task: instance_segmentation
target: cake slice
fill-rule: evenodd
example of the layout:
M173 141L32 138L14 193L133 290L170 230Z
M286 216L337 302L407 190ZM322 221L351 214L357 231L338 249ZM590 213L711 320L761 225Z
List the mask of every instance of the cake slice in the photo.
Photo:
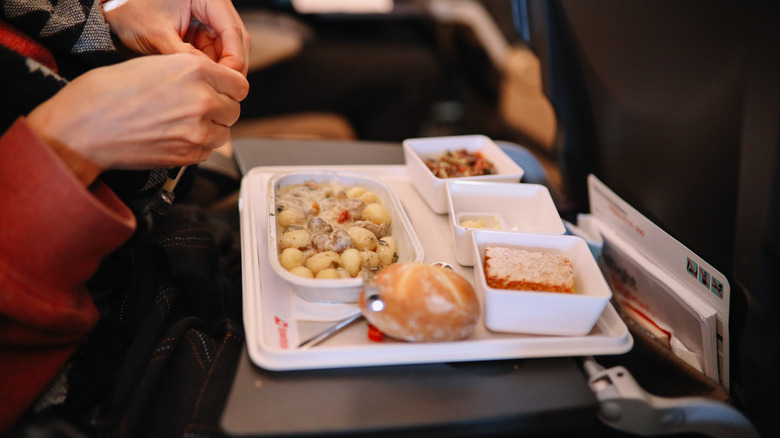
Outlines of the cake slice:
M504 289L574 293L574 282L573 267L569 259L561 255L503 247L487 247L485 251L484 268L487 285L493 288Z

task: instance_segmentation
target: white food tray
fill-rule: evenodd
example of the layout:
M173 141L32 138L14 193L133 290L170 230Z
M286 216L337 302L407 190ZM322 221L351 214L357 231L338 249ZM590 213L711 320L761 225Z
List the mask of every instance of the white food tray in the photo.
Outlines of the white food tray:
M362 321L354 324L322 343L308 349L298 349L297 344L359 310L355 305L310 304L297 297L286 282L273 271L268 260L266 198L267 183L273 174L293 170L329 169L365 173L390 185L400 199L425 250L425 262L443 261L452 264L457 272L474 283L473 268L457 264L447 215L435 214L411 185L401 165L373 166L287 166L254 168L242 178L240 202L243 280L243 307L248 354L255 365L275 371L367 366L545 357L620 354L629 351L634 344L627 328L611 305L607 306L592 331L586 336L550 336L494 333L487 330L481 320L473 336L461 341L437 343L410 343L387 339L379 343L368 340L366 323Z

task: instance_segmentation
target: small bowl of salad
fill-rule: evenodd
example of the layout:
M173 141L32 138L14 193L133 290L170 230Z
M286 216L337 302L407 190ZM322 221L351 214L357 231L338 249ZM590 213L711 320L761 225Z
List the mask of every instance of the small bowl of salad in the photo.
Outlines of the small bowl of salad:
M403 142L406 172L412 184L433 211L438 214L446 214L448 210L446 182L456 180L470 180L477 181L519 183L524 173L523 169L506 154L489 138L483 135L466 135L462 136L452 136L408 139Z

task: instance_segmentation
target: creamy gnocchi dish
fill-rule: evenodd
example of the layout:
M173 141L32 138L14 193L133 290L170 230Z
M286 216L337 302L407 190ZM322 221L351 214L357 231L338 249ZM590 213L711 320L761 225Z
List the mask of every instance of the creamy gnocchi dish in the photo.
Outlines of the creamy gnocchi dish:
M335 279L340 278L373 278L378 271L398 260L395 240L390 234L392 222L390 213L375 193L362 187L345 185L337 181L320 182L308 181L302 184L293 184L278 188L275 209L280 264L291 273L307 278Z

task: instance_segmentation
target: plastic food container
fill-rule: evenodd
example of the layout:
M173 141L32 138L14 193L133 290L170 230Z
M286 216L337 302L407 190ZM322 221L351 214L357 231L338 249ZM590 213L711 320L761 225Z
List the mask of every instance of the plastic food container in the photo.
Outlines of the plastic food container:
M398 198L390 186L367 175L359 173L332 171L295 171L275 174L269 180L267 194L268 231L269 235L268 241L269 261L276 274L288 282L295 293L306 301L326 303L352 303L357 301L364 282L362 278L334 279L314 279L297 276L286 270L279 261L278 231L276 217L277 191L283 187L313 181L320 183L337 182L345 185L362 187L376 194L391 216L390 235L395 239L398 257L398 262L422 262L424 258L424 250Z
M473 239L475 287L482 292L484 299L485 325L489 330L497 332L575 336L587 335L593 328L611 298L612 294L585 241L579 237L567 235L549 235L477 230L472 235ZM558 254L569 258L573 266L575 294L549 292L495 289L487 285L483 266L485 247L499 246Z
M406 172L412 184L433 211L438 214L446 214L448 206L445 184L449 181L462 180L519 183L524 171L489 138L480 134L470 136L455 136L408 139L403 142ZM480 152L484 158L490 161L495 165L497 173L490 175L450 178L441 178L434 175L424 162L424 158L434 158L449 151L453 151L465 148L468 152Z
M477 229L499 229L503 231L564 235L566 229L555 206L549 191L545 186L536 184L513 184L457 180L448 182L446 186L450 220L457 263L466 266L473 266L473 251L471 234Z

